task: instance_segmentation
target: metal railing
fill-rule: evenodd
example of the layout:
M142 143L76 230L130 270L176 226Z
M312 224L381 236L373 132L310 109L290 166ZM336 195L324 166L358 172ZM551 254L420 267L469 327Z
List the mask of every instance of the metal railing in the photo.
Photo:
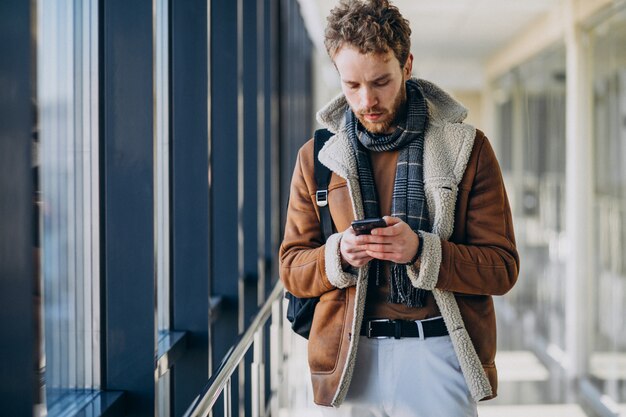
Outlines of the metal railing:
M186 412L184 417L208 417L223 392L224 416L230 417L232 410L232 375L242 365L246 354L253 346L253 360L251 366L251 417L267 416L269 410L270 415L277 416L279 404L278 398L279 392L278 387L281 376L280 366L282 354L282 346L280 342L280 336L282 332L282 311L283 289L282 281L278 281L267 299L247 330L238 339L228 351L218 369L209 380L202 392L193 402ZM270 333L270 350L269 354L270 368L270 383L271 395L269 403L269 409L266 401L265 382L264 326L271 316Z

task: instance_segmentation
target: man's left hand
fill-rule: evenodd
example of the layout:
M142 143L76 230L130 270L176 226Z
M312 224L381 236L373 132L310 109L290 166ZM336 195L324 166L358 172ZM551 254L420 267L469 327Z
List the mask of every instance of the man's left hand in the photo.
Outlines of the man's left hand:
M404 264L409 262L413 259L417 252L419 244L419 239L416 233L410 227L407 223L398 218L389 216L382 217L387 222L387 227L373 229L369 235L361 235L357 237L357 243L365 245L367 254L372 257L378 259L391 261L400 264Z

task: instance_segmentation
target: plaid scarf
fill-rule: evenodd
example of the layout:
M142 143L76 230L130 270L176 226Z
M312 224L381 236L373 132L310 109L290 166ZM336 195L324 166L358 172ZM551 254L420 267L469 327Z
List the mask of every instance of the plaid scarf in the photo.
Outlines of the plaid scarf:
M397 217L407 223L416 234L419 230L431 230L423 183L423 159L424 133L428 116L426 102L420 89L415 81L410 80L406 82L407 100L406 119L400 122L395 131L388 135L373 135L362 126L349 107L346 111L347 131L356 157L365 218L380 217L378 196L373 176L369 155L370 151L386 151L399 150L392 200L392 216ZM400 303L410 307L424 307L427 291L415 288L410 282L405 265L392 263L390 284L390 303ZM381 264L380 260L372 260L370 271L376 281L376 285L380 285Z

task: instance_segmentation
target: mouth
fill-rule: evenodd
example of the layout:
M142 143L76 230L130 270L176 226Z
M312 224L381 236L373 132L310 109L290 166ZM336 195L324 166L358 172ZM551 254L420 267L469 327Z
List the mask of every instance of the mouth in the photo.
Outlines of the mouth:
M383 117L383 113L369 113L367 114L363 114L362 116L367 120L371 122L375 122L379 120Z

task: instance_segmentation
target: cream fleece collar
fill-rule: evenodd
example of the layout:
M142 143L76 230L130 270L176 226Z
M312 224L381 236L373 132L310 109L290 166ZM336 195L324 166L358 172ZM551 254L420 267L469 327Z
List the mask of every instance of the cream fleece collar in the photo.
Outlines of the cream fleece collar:
M413 78L421 88L426 99L429 113L429 124L438 125L445 122L450 123L458 123L463 121L467 116L467 109L442 89L433 83L422 79ZM321 109L316 116L318 122L324 127L334 133L339 132L345 124L344 115L345 109L348 104L345 97L342 92Z

